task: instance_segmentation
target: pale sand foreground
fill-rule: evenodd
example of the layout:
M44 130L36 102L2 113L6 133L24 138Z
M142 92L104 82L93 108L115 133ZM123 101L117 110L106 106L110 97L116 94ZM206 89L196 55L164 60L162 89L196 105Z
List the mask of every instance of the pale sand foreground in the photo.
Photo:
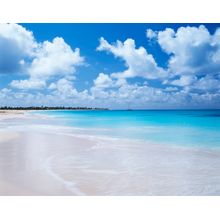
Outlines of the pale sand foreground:
M15 118L25 117L24 116L24 114L29 111L19 110L0 110L0 119Z
M220 152L216 150L196 150L178 147L162 146L150 143L94 136L90 134L85 130L79 130L66 127L52 126L49 124L45 124L44 120L37 123L32 117L25 114L21 114L18 119L14 114L12 118L7 116L0 119L0 195L220 195Z

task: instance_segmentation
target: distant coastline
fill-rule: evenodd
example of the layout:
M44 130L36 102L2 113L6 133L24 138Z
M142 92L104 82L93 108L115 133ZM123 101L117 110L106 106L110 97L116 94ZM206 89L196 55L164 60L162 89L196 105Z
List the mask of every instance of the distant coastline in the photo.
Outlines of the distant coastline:
M57 106L53 107L43 106L37 107L37 106L21 107L13 107L3 106L5 107L0 107L0 110L110 110L107 108L100 108L84 107L71 107Z
M47 106L30 106L26 107L18 106L14 107L6 106L2 106L1 108L0 106L0 111L3 110L24 110L24 111L27 110L99 110L124 111L205 111L207 110L214 111L212 110L219 111L220 109L216 108L194 109L196 108L188 109L183 109L179 108L173 109L172 108L168 109L135 109L137 108L131 109L133 108L125 109L116 109L102 108L94 107L96 108L88 107L73 107L55 106L51 107Z

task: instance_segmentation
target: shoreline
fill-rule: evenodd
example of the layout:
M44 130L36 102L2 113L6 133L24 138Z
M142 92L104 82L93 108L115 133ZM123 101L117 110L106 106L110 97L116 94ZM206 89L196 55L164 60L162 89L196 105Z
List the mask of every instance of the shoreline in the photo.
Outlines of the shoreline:
M0 195L220 195L220 151L167 146L148 142L138 142L124 139L90 135L84 130L71 129L70 127L61 126L54 124L50 124L50 117L48 124L44 124L44 119L38 116L29 114L25 111L14 114L10 113L10 117L4 113L4 117L0 117L0 123L2 118L15 122L18 120L17 124L6 129L0 129ZM26 120L29 122L25 125Z

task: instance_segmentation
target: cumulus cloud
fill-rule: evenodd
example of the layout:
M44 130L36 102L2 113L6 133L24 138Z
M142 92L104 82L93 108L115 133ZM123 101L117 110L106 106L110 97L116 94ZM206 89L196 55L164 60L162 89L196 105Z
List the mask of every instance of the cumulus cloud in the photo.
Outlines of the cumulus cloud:
M195 76L187 75L183 75L178 79L174 80L169 83L170 84L178 86L182 86L182 87L191 85L192 84L195 82L196 82L197 78Z
M0 73L6 74L11 73L19 73L24 75L29 78L22 80L13 80L10 85L15 88L22 89L36 89L45 87L47 80L58 76L60 77L68 75L69 78L73 77L73 73L75 72L75 68L80 65L84 63L84 58L80 56L80 52L79 48L73 49L65 42L63 38L59 37L54 38L51 42L47 41L41 42L37 42L32 32L17 24L0 24Z
M124 61L125 67L124 71L116 71L108 73L101 72L95 79L88 78L93 85L81 91L75 87L76 68L84 63L84 59L80 54L80 49L70 47L62 37L56 37L50 41L38 42L34 37L32 32L19 25L10 24L0 25L0 73L20 73L21 78L11 81L9 88L4 88L0 89L0 95L1 105L7 105L11 103L19 103L19 105L53 105L80 106L84 105L96 107L123 108L179 108L220 107L220 63L220 29L217 29L212 35L204 26L194 27L182 27L175 30L169 28L161 31L154 31L149 28L146 32L147 39L155 40L164 52L168 55L167 66L162 68L156 62L156 54L149 54L147 50L143 47L136 47L134 39L128 39L123 42L118 40L116 43L110 43L102 37L96 51L105 51Z
M7 99L8 97L9 95L10 97L11 90L7 88L4 88L0 90L0 99L3 100Z
M111 44L103 38L100 39L100 44L97 49L99 51L106 51L113 54L116 57L123 59L127 68L125 71L108 74L100 74L96 80L94 80L94 85L91 90L93 96L100 99L107 100L112 100L116 103L122 102L126 103L128 102L135 103L137 99L141 103L146 106L150 103L156 107L158 103L163 106L171 106L186 108L190 106L195 108L200 105L208 107L216 105L216 101L220 96L219 78L220 68L220 54L219 50L220 42L220 28L214 34L210 34L206 27L202 25L198 27L182 27L175 31L169 28L162 31L154 31L149 28L146 32L147 38L156 40L164 52L169 55L167 68L160 68L152 55L147 53L146 49L142 47L136 48L134 40L128 39L124 42L119 41ZM130 78L134 78L138 76L148 80L153 79L157 80L157 87L151 86L147 84L140 85L127 83L126 79ZM119 84L114 88L117 82L115 79L125 80L123 83Z
M20 90L16 91L8 89L4 89L0 90L1 105L7 105L11 103L18 103L23 106L34 105L48 105L83 106L119 108L161 108L202 108L200 107L211 108L220 107L220 92L214 92L214 90L206 90L202 93L194 92L192 86L190 90L181 89L181 90L175 87L158 88L142 84L142 85L126 83L116 88L102 88L94 86L87 90L80 92L75 88L72 82L64 78L50 84L49 90L41 90L38 92L31 93L24 90ZM202 79L201 82L205 82Z
M102 73L100 73L96 79L94 81L94 85L99 88L108 88L113 86L113 81L109 76L109 75Z
M52 42L46 41L39 45L36 55L32 62L27 71L28 71L29 75L35 78L41 78L46 79L52 76L58 75L62 76L63 75L71 75L74 71L75 73L75 67L82 64L84 60L84 58L80 56L80 52L79 48L72 50L70 46L66 44L63 38L57 37L55 38L54 38Z
M19 72L24 64L24 59L34 56L35 50L37 46L37 44L35 40L32 32L27 30L23 27L21 25L15 24L0 24L0 74L3 73L15 73Z
M147 29L146 32L146 37L151 40L151 39L155 39L157 36L157 32L152 30L153 29Z
M80 51L77 47L74 51L68 44L66 44L62 37L55 37L52 42L46 41L38 45L37 51L34 58L26 70L30 78L25 80L20 80L12 81L11 86L16 87L22 89L36 89L41 88L45 86L47 80L56 76L69 76L70 79L75 70L76 66L83 64L84 58L80 56Z
M194 83L191 88L197 90L206 91L204 92L213 91L218 91L216 92L220 93L220 78L215 78L211 75L206 75L206 76L201 78Z
M70 81L64 78L62 78L57 81L58 82L52 83L49 85L49 89L54 90L54 92L53 93L60 96L61 97L66 97L71 96L73 97L78 94L77 93L76 89L73 87L73 83Z
M136 48L135 41L132 39L128 39L124 42L122 42L118 40L115 44L111 44L103 38L100 39L100 44L97 49L99 51L106 51L111 53L116 57L123 59L127 68L125 71L112 74L113 77L120 78L130 78L138 76L148 79L155 79L162 78L166 77L166 72L163 68L159 67L155 61L154 57L146 51L147 50L143 47Z
M54 103L54 100L62 102L67 104L71 106L72 105L76 105L78 102L78 106L83 105L79 103L83 101L84 100L89 101L93 98L88 94L88 90L86 90L86 89L80 92L75 88L72 81L65 78L62 78L57 81L50 84L48 88L48 89L52 91L49 97L51 101L49 102ZM60 102L59 105L62 105Z
M46 85L45 81L43 80L31 78L30 79L20 80L14 80L10 83L11 87L19 89L25 89L23 90L30 89L37 89L44 88Z
M182 91L188 92L189 95L195 102L202 99L205 103L205 98L212 100L215 96L215 100L219 97L220 89L219 85L220 79L220 30L218 27L212 35L204 25L201 25L197 27L186 26L188 27L181 27L176 30L169 28L156 32L152 30L147 30L147 37L150 39L155 38L163 51L169 55L167 70L169 74L168 78L163 80L163 84L168 84L182 87L179 92L183 97Z
M170 28L157 32L157 40L164 52L171 56L168 61L168 66L170 74L175 75L189 74L194 75L199 75L199 76L207 74L215 73L220 71L220 38L219 29L212 35L204 25L200 25L199 27L179 27L176 32Z

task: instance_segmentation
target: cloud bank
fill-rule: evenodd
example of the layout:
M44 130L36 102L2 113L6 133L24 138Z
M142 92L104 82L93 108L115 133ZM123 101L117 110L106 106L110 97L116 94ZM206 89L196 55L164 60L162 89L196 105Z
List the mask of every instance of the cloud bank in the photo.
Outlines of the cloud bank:
M107 53L111 59L112 54L116 59L111 62L117 62L117 60L122 60L124 64L124 70L105 72L104 68L102 72L97 73L97 77L91 80L90 85L78 91L74 85L80 72L80 68L84 68L86 61L86 56L82 58L79 48L73 48L64 41L66 40L61 37L56 37L51 41L38 42L35 38L32 32L17 24L0 24L0 75L6 75L15 76L6 87L0 87L0 95L1 105L51 105L84 106L118 108L220 108L220 30L218 27L212 35L204 25L196 27L181 27L175 30L170 28L158 31L150 29L146 29L146 42L150 41L152 45L157 44L164 54L168 55L167 65L161 66L157 63L155 57L159 54L152 54L143 46L137 47L134 39L129 38L123 42L118 39L114 42L110 43L102 36L96 49L96 53Z

